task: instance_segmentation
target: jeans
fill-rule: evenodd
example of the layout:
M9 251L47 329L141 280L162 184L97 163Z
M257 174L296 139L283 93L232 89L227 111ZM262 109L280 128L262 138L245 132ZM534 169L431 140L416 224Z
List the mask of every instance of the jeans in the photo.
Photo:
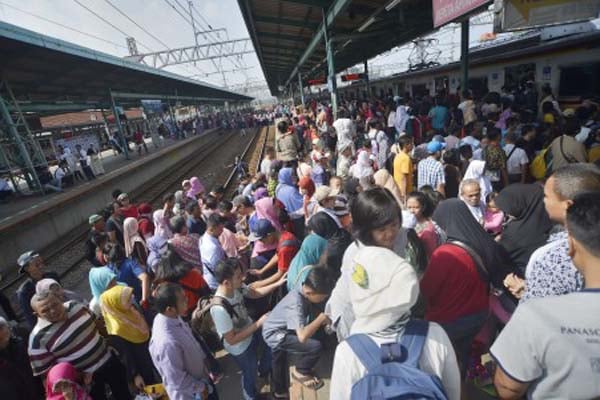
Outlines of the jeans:
M447 323L440 323L440 324L446 332L450 340L454 347L459 365L462 379L465 377L469 359L472 342L483 326L488 317L488 311L483 312L462 317L454 321Z
M115 356L111 355L110 359L100 368L93 374L92 386L90 396L95 400L107 400L105 387L106 383L110 387L113 398L117 400L127 400L131 399L127 382L125 369Z
M253 400L257 398L258 394L256 381L257 381L256 371L261 376L268 375L271 369L271 352L269 347L265 344L260 331L255 331L252 341L248 347L242 354L232 356L241 371L241 375L243 394L244 400ZM257 349L260 347L261 352L259 361L257 359Z
M295 334L290 332L285 337L282 343L275 349L273 349L273 360L272 387L274 392L280 394L288 392L289 385L287 381L289 367L287 360L287 354L297 356L296 370L300 373L310 375L319 358L322 347L320 341L310 338L304 343L300 342Z

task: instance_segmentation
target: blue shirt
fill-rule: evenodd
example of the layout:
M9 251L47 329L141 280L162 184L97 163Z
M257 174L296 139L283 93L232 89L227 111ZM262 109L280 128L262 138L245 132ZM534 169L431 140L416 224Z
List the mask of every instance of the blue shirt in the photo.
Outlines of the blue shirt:
M137 262L127 257L118 268L113 263L109 263L108 267L117 275L116 280L125 284L133 289L135 299L139 302L142 300L142 287L140 279L137 277L146 271L137 263Z
M218 263L226 258L226 255L218 239L210 234L206 233L200 238L199 246L203 267L203 276L210 289L214 291L217 288L218 284L215 277L214 272Z
M205 233L206 229L206 224L201 218L197 220L192 217L188 217L187 222L186 224L188 228L188 232L191 233L197 234L201 236Z
M441 106L435 106L430 110L429 115L430 116L433 129L440 130L444 129L448 116L448 108Z

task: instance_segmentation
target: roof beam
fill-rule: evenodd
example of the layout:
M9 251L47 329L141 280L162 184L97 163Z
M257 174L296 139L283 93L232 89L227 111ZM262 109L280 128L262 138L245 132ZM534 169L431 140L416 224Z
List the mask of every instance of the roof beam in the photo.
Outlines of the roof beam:
M278 40L294 41L295 42L306 43L311 39L309 38L303 37L295 35L283 34L274 33L270 32L261 32L260 34L261 38L270 38Z
M255 21L259 23L267 23L272 24L292 26L304 28L309 28L313 30L317 29L320 24L308 22L306 23L303 21L294 19L282 18L267 16L256 15L254 18Z
M299 4L309 6L313 6L323 8L328 7L331 2L331 0L283 0L283 1L291 3Z
M331 26L334 21L350 4L353 0L335 0L329 8L325 16L323 21L314 35L313 38L304 52L299 61L287 80L285 86L287 86L292 79L294 79L298 72L300 67L305 63L312 54L316 47L320 45L323 39L325 31L324 30Z

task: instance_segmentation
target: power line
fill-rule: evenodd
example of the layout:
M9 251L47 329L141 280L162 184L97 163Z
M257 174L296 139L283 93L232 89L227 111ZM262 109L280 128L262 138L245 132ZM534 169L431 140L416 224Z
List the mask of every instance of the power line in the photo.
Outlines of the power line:
M21 9L12 5L8 4L4 2L0 1L2 5L33 17L44 21L61 27L68 30L90 37L121 48L127 49L127 47L123 45L95 35L79 30L41 16Z
M130 37L132 35L130 35L116 26L94 11L85 5L83 4L78 0L73 0L73 1L104 22L113 28L118 31L126 37ZM139 42L141 46L145 47L146 48L151 51L151 49L140 42Z
M103 0L108 4L120 14L126 18L141 30L158 42L163 45L166 49L170 48L167 44L146 29L140 25L128 15L116 6L109 0Z

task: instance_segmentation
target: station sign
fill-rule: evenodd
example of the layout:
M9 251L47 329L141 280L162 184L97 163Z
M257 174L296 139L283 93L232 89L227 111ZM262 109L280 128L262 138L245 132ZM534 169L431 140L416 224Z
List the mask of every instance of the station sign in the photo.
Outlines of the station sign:
M496 0L495 7L495 13L494 30L498 32L519 30L584 21L596 18L600 11L600 0Z
M307 84L310 86L314 86L323 85L327 82L325 77L321 77L321 78L312 79L307 81Z
M438 28L443 25L455 21L468 14L492 2L491 0L432 0L433 17L434 23L434 28Z
M348 82L361 80L366 79L367 75L364 73L352 73L354 74L349 74L341 75L341 78L342 82Z

